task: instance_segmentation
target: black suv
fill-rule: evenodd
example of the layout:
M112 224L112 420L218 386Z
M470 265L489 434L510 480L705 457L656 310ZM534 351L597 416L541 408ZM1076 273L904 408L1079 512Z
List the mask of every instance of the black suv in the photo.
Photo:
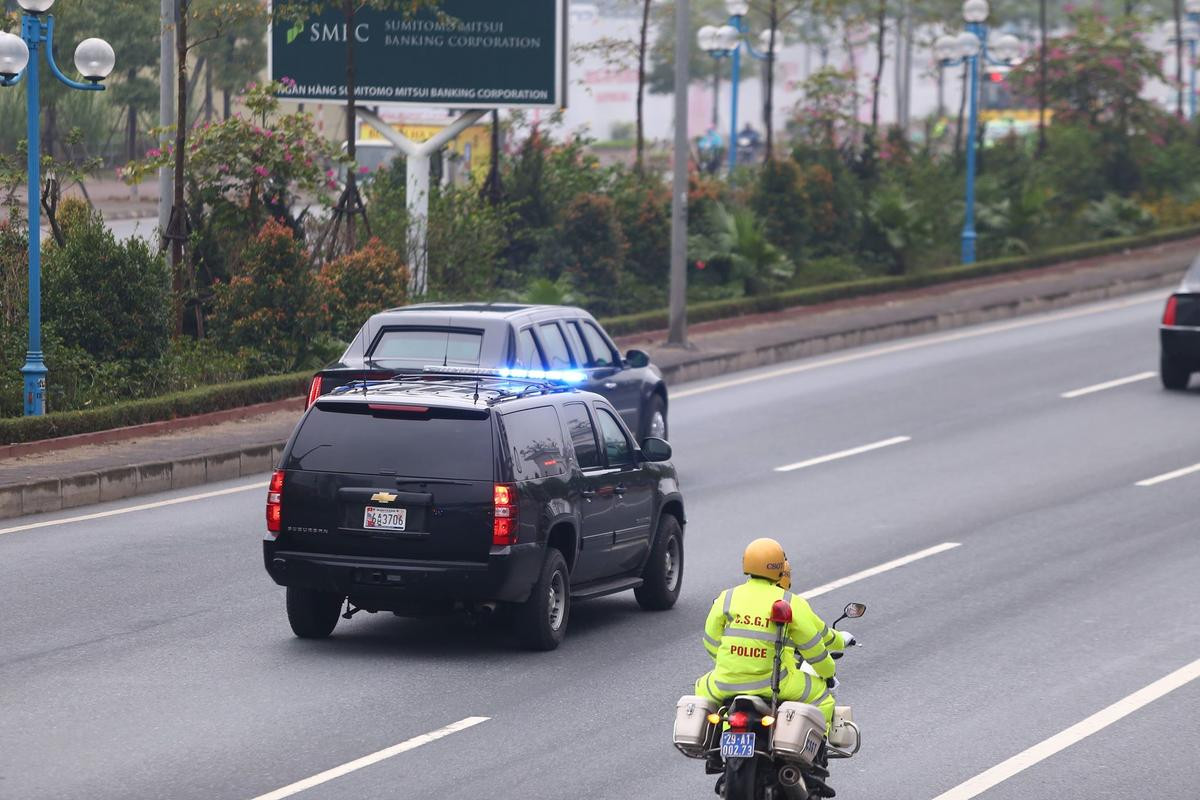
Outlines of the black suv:
M652 436L637 444L609 401L595 394L546 383L481 374L471 378L432 368L424 374L352 383L318 398L296 426L269 487L264 555L266 569L274 580L287 588L287 613L294 633L309 639L331 634L342 608L420 615L458 610L481 613L509 607L521 642L534 649L554 649L564 637L571 602L632 589L643 609L670 609L682 585L684 510L668 443Z
M631 350L623 356L597 321L584 310L568 306L463 303L459 304L421 304L383 311L368 318L339 361L317 373L310 387L309 401L353 380L377 380L419 370L428 365L578 372L581 377L580 388L596 392L609 400L639 439L651 436L667 439L667 390L661 372L651 364L645 351Z

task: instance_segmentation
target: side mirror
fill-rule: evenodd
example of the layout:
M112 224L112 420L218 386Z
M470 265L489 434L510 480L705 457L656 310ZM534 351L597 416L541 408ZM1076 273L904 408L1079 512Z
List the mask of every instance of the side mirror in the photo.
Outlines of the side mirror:
M640 446L643 458L649 462L662 462L669 461L672 456L672 449L669 443L665 440L655 437L648 437L642 441Z
M626 353L624 361L626 366L630 368L643 368L649 366L650 362L649 355L642 350L632 349Z
M848 603L844 610L844 616L847 618L856 619L862 617L866 611L866 605L861 603Z

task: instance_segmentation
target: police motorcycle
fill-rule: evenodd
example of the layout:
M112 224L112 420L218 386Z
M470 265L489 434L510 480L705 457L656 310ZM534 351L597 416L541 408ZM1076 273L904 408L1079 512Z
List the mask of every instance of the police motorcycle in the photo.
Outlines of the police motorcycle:
M686 695L678 700L673 738L676 748L687 757L706 760L706 772L719 775L715 792L727 800L813 800L835 797L835 792L828 784L828 759L851 758L861 747L861 732L853 720L851 706L836 706L830 736L825 738L825 718L818 706L797 702L778 702L784 632L792 617L791 605L780 599L772 605L771 620L777 626L771 702L754 695L737 695L728 705L718 708L704 696ZM845 619L862 617L867 607L862 603L849 603L832 627ZM800 668L815 675L806 662ZM831 653L836 660L843 653Z

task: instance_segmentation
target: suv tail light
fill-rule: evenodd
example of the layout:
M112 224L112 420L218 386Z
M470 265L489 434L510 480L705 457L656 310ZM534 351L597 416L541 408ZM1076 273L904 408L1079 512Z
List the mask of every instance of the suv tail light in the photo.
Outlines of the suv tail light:
M1168 300L1163 315L1162 324L1166 326L1174 326L1176 323L1178 300L1177 295L1172 295Z
M494 504L493 545L502 546L511 545L517 543L517 536L518 500L516 487L511 484L498 484L494 484Z
M314 403L321 394L322 384L322 377L318 375L313 378L308 395L305 407L306 409Z
M281 529L282 504L281 500L284 480L284 471L275 469L269 484L266 508L266 518L269 541L278 537L269 534L278 534Z

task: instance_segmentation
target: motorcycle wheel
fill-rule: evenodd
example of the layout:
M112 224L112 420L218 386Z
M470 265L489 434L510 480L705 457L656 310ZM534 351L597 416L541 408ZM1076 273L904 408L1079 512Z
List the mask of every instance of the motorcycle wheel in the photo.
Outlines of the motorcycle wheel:
M731 758L726 760L726 765L723 797L727 800L757 800L757 758L743 758L735 759Z

